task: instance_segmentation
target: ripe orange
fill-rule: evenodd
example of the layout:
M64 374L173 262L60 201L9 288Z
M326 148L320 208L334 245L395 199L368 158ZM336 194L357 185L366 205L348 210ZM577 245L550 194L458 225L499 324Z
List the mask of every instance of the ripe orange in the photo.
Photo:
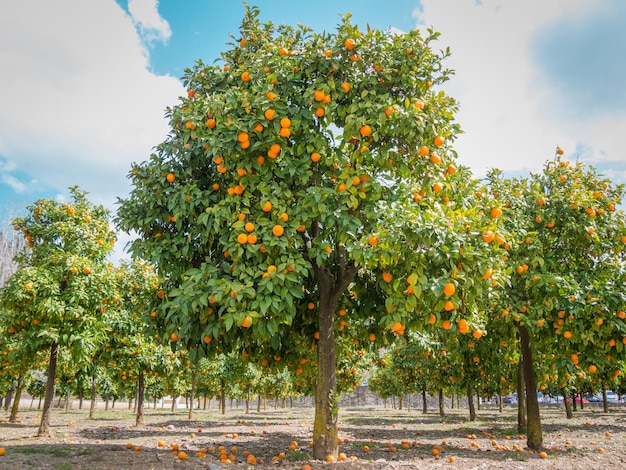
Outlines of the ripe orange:
M273 120L275 115L275 111L273 109L269 108L264 113L265 118L269 120Z
M242 322L241 326L245 328L249 328L252 324L252 318L249 316L245 316Z
M474 338L479 339L483 336L483 332L481 330L475 329L472 334Z
M492 242L495 238L495 234L494 232L490 230L487 230L482 233L482 238L484 242L488 243Z
M377 246L378 242L378 240L376 236L375 235L371 235L368 239L368 243L372 246Z
M388 283L392 281L393 277L391 273L387 272L383 272L382 277L384 281Z
M182 451L181 451L177 454L177 458L180 460L186 460L188 456L186 452Z
M324 100L325 94L322 90L316 90L314 93L314 100L319 102Z
M282 236L284 233L284 227L278 224L273 227L272 232L275 236Z
M460 333L465 334L469 332L469 325L466 319L461 319L457 324L458 329Z
M321 155L319 153L315 152L311 154L311 159L313 162L317 162L321 159Z
M493 207L491 210L491 217L493 218L497 218L501 217L503 213L501 208L497 207Z
M323 107L319 107L315 110L315 114L317 117L321 117L325 115L325 111Z
M279 54L281 56L286 56L290 55L290 54L289 50L283 47L281 49L280 47Z
M456 292L456 288L454 284L450 282L445 285L443 289L443 293L448 297L452 296Z
M433 184L432 188L435 193L437 193L443 190L443 186L441 183L437 182Z
M246 71L244 71L241 75L241 79L245 82L249 82L251 78L250 73Z
M360 134L364 137L367 137L371 135L372 131L371 127L370 126L366 124L366 125L361 126L360 130Z
M539 457L542 459L546 459L548 456L546 452L543 451L539 453Z
M589 366L588 369L590 373L594 373L597 372L597 367L593 364Z
M246 233L242 233L237 236L237 242L240 244L246 244L248 240L248 236Z
M175 173L168 173L166 177L166 180L171 183L173 183L174 182L176 178L174 174Z
M375 341L376 339L376 335L374 333L370 333L368 336L368 339L371 341Z
M443 145L445 141L443 137L440 134L433 139L433 144L437 147L439 147Z
M449 330L451 327L451 322L448 320L444 320L442 323L442 328L446 330Z
M291 125L291 121L289 118L285 117L284 117L280 120L280 124L281 128L289 128Z
M258 237L253 233L249 233L247 236L247 243L250 244L256 244L257 240L258 242Z
M456 307L454 303L451 301L449 300L444 303L444 310L449 311L456 309Z
M351 51L352 50L355 48L355 42L353 38L349 38L345 40L344 44L347 50Z
M346 93L350 91L351 90L351 86L346 82L342 82L341 87Z
M270 201L266 201L262 206L262 210L265 212L270 212L272 209L272 204Z
M176 333L172 333L170 336L171 341L175 341L174 342L178 340L179 338L179 337Z

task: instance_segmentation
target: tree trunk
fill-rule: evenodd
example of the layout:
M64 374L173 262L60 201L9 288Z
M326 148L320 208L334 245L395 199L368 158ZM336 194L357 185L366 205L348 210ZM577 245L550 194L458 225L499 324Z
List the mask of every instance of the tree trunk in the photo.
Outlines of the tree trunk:
M572 402L573 411L577 411L577 405L576 401L577 395L575 391L573 389L572 392L572 396L571 394ZM566 395L563 396L566 397Z
M398 399L398 408L399 410L403 410L404 397L403 396L399 396Z
M580 401L580 407L581 411L584 410L583 395L582 391L577 395L579 395Z
M194 405L194 400L197 374L195 365L194 365L191 372L192 374L191 386L190 395L190 405L188 415L188 419L189 421L193 420L194 415L193 411Z
M469 410L469 420L472 422L476 421L476 411L474 406L473 395L473 389L471 383L472 382L468 382L467 389L467 395Z
M48 367L48 372L44 402L41 420L37 435L39 437L45 436L46 437L50 437L50 414L54 397L55 385L55 378L59 344L55 341L51 346L50 351L50 355Z
M518 407L518 434L525 434L527 426L527 411L526 406L525 393L524 366L523 357L520 356L518 364L517 377L517 385Z
M481 398L480 393L478 393L476 394L477 402L477 410L480 411L481 409ZM460 406L459 407L460 409Z
M221 378L220 383L221 387L220 396L220 404L221 414L225 414L226 410L225 391L225 380Z
M65 407L65 411L68 411L70 408L70 390L69 387L66 393Z
M11 409L10 420L11 424L16 422L19 409L20 400L22 392L24 380L22 374L20 374L17 383L15 391L15 395L13 400L13 404Z
M105 398L105 411L107 411L109 410L109 406L110 398L109 393L106 393Z
M79 410L82 410L84 395L84 391L81 386L79 393Z
M439 413L441 417L445 416L444 403L444 399L443 390L439 390Z
M261 394L257 395L257 413L259 413L261 409Z
M346 264L345 248L338 247L337 266L336 275L326 267L317 265L313 260L313 267L316 281L319 291L318 317L319 339L317 346L318 360L317 377L314 383L315 411L313 430L313 453L315 458L325 460L330 455L336 459L338 455L338 432L337 428L338 412L338 404L336 369L336 356L334 330L334 318L339 300L356 275L358 269L354 266ZM311 229L314 238L319 230L318 223L313 223ZM310 248L310 239L306 239L306 243Z
M91 396L90 407L89 418L94 420L95 416L95 409L97 393L97 385L96 374L94 370L91 380Z
M543 447L543 440L539 406L537 392L536 378L533 365L534 365L529 330L524 326L519 323L518 328L520 335L520 343L522 351L524 370L524 374L526 393L527 423L527 445L531 450L540 451Z
M425 388L423 391L422 389L422 410L423 414L427 414L428 409L427 400L427 396Z
M5 412L8 412L9 408L11 405L13 397L13 395L17 385L16 382L13 382L10 389L7 392L4 403L4 408Z
M135 426L138 428L142 428L144 425L144 407L145 387L145 383L143 370L140 370L138 374L137 381L137 388L136 411L136 421Z
M606 387L604 384L602 388L603 404L603 409L604 413L608 413L609 411L608 400Z
M176 408L176 404L177 396L173 396L172 399L171 410L169 410L173 413Z
M245 402L245 413L248 414L249 414L249 408L251 396L251 387L252 386L248 385L247 390L247 394Z
M563 388L562 393L564 397L564 403L566 414L567 419L572 419L573 417L572 406L568 399L567 398L567 391Z

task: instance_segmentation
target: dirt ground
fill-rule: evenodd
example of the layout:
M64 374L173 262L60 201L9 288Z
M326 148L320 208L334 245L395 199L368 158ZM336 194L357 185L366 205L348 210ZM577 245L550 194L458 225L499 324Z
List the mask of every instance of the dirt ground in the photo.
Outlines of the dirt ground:
M246 413L243 409L228 410L224 416L216 410L197 410L193 421L187 421L187 411L146 410L146 426L140 430L134 427L134 416L123 405L107 412L99 409L95 420L88 420L88 410L52 410L53 438L36 438L39 416L37 410L22 409L18 424L10 424L0 415L0 447L6 448L6 455L0 457L0 469L12 470L37 469L116 469L212 469L253 467L246 462L245 450L255 456L258 468L301 469L307 462L314 469L335 465L345 469L492 469L626 469L626 408L615 404L606 415L599 406L587 405L587 409L576 411L574 419L566 420L563 408L542 408L544 444L548 455L545 459L525 449L525 439L517 434L516 408L507 408L501 413L493 408L479 410L477 422L468 422L467 410L449 410L443 419L434 409L425 415L419 410L396 410L379 406L341 408L339 418L340 451L348 458L331 464L313 459L311 447L313 410L309 408L288 408ZM218 446L224 446L235 459L235 463L219 463ZM188 454L188 460L179 460L169 447L173 442ZM206 451L206 458L196 455L202 448ZM289 450L291 441L297 441L297 448ZM159 447L158 441L165 441L166 447ZM440 455L432 455L436 445Z

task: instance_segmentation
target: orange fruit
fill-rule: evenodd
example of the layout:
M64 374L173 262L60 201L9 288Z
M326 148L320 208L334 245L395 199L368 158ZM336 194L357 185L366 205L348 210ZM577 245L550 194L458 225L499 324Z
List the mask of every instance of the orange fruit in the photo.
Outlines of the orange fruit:
M444 310L449 311L456 309L456 307L454 303L451 301L449 300L444 303Z
M445 285L443 289L443 293L448 297L452 296L456 292L456 288L454 284L450 282Z
M433 144L437 147L439 147L443 145L445 141L443 137L440 134L433 139Z
M237 242L240 244L246 244L248 240L248 236L246 233L242 233L237 236Z
M285 117L280 120L280 124L281 128L289 128L291 125L291 121L289 118Z
M269 120L273 120L275 115L275 111L274 110L270 108L271 109L267 109L264 113L265 118Z
M251 78L250 73L246 71L244 71L241 75L241 79L245 82L249 82Z
M432 188L435 193L437 193L443 190L443 186L441 183L437 182L433 184Z
M442 328L446 330L449 330L451 328L451 324L449 320L444 320L442 323Z
M368 243L372 246L377 246L378 242L378 240L376 236L372 235L368 238Z
M324 116L325 112L324 108L322 107L318 107L315 111L315 115L318 117L320 117Z
M314 93L314 100L319 102L324 100L325 94L322 90L316 90Z
M245 328L249 328L252 324L252 318L248 316L245 316L242 322L241 326Z
M474 332L472 333L474 338L479 339L483 336L483 334L481 330L476 329L476 330L472 331Z
M382 277L384 281L388 283L392 281L393 277L391 273L387 272L383 272Z
M272 232L275 236L280 236L284 234L284 227L278 224L273 227Z
M262 206L262 210L265 212L270 212L272 209L272 204L270 201L266 201Z
M355 42L353 38L349 38L345 40L344 44L347 50L351 51L352 50L355 48Z
M543 451L539 453L539 457L542 459L546 459L548 456L546 452Z
M588 371L591 373L593 373L597 372L597 367L593 364L588 367Z
M168 173L166 177L166 180L171 183L175 181L176 178L174 174L172 173Z
M460 333L465 334L469 332L469 325L466 319L461 319L457 324L458 329Z
M177 454L177 458L180 460L186 460L188 456L186 452L182 451Z
M350 91L351 90L351 86L346 82L342 82L341 87L346 93Z
M488 243L492 242L495 238L495 234L494 232L490 230L487 230L482 233L482 238L484 242Z
M311 154L311 159L313 162L317 162L321 159L321 155L319 153L315 152Z
M366 124L366 125L361 126L360 130L360 134L364 137L367 137L371 135L372 131L371 127L370 126Z

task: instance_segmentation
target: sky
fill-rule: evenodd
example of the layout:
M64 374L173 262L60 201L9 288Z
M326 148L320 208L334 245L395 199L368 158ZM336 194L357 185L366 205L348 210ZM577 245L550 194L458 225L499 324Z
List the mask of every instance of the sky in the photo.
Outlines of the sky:
M179 77L199 59L211 64L227 46L230 32L236 36L244 11L243 2L231 0L0 0L0 211L17 210L41 197L67 198L68 187L76 185L89 192L90 199L115 211L117 198L128 195L130 163L146 160L155 146L162 142L169 131L163 113L185 93ZM248 0L261 9L260 20L294 25L301 22L317 31L334 32L342 14L350 12L359 28L433 29L441 33L437 46L451 49L452 56L444 64L456 72L444 90L461 104L456 119L464 132L454 144L461 164L469 166L478 178L494 167L512 175L538 171L560 145L568 159L588 162L616 182L626 182L626 156L622 142L626 125L626 2L622 0L338 0Z

